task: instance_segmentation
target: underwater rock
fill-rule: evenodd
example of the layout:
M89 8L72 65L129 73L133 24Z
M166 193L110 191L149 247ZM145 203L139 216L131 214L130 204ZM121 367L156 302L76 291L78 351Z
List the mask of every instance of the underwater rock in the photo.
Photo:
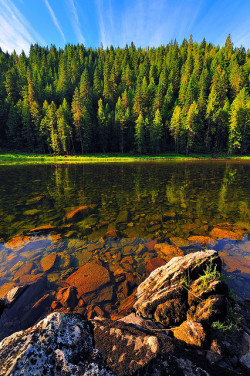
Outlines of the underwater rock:
M190 236L189 238L188 236L188 241L190 241L192 245L195 244L200 245L204 247L212 241L212 238L207 236Z
M149 259L146 264L145 268L147 273L149 274L154 270L161 266L165 265L166 263L162 258L158 257L154 257L150 259Z
M48 224L44 224L46 225L42 225L38 227L34 228L29 231L29 235L37 235L41 236L42 235L46 235L52 232L53 231L55 231L56 227L52 225Z
M48 271L53 267L55 263L57 258L57 254L54 252L42 258L40 262L41 264L42 269L44 272Z
M211 231L209 235L213 238L218 239L224 239L239 240L243 240L245 233L245 231L237 226L233 226L227 223L223 223L221 224L217 224Z
M67 278L66 282L71 286L73 286L77 288L79 296L95 291L99 289L105 285L110 282L110 276L108 270L102 266L94 262L90 262L79 268L76 272L75 272Z
M85 217L92 213L93 211L96 207L96 205L86 205L75 208L71 208L65 209L67 213L66 218L69 221L75 221Z
M118 224L122 223L126 223L128 222L128 218L129 214L127 210L122 210L124 211L120 211L117 217L116 222Z
M178 247L188 247L190 244L188 240L178 237L170 237L170 240L172 244Z
M24 263L24 265L20 267L16 273L15 274L13 279L14 281L20 278L21 276L29 274L32 269L34 266L33 262L26 262L28 263Z

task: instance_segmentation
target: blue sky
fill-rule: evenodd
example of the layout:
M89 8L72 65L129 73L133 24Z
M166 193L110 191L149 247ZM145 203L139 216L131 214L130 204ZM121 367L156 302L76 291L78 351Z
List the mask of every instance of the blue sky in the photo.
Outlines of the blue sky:
M82 43L87 47L99 47L102 41L104 47L111 45L123 47L133 41L137 47L156 46L167 44L170 40L175 38L181 43L183 39L193 35L193 39L199 42L205 37L207 41L221 46L230 32L234 45L250 48L250 0L102 0L0 0L0 46L2 50L11 52L15 49L19 53L23 50L28 53L31 42L46 45L54 44L63 48L66 43Z

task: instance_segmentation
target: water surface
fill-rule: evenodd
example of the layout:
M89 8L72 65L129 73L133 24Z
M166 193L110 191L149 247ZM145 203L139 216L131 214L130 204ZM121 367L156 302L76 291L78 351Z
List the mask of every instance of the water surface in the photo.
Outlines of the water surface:
M155 243L165 242L179 247L185 254L203 248L212 248L218 250L223 258L223 270L230 277L229 283L241 298L250 297L250 248L248 239L250 226L250 163L242 161L168 161L160 162L106 164L17 166L0 166L0 296L4 294L11 286L18 284L33 283L42 278L46 278L43 294L48 294L53 301L58 290L63 287L67 278L80 267L89 263L100 265L108 271L110 278L93 296L89 295L87 303L107 316L121 313L126 300L133 292L138 284L147 276L154 266L166 261L166 257L155 249ZM212 228L218 228L238 235L237 239L219 238L211 235ZM210 240L202 244L189 240L194 236L210 236ZM80 207L88 207L74 216L69 215ZM41 226L45 227L39 231L31 231ZM54 226L50 230L47 226ZM23 237L16 237L20 233Z

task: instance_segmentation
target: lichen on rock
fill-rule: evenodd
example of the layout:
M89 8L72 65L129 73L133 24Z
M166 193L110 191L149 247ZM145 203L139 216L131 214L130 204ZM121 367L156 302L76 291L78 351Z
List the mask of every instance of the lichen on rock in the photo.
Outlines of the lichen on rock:
M93 346L93 339L90 330L89 324L79 316L55 312L48 316L33 327L29 329L15 333L0 342L0 376L13 375L13 376L26 375L45 375L49 376L56 375L78 375L85 376L94 375L113 376L113 373L107 369L98 351Z

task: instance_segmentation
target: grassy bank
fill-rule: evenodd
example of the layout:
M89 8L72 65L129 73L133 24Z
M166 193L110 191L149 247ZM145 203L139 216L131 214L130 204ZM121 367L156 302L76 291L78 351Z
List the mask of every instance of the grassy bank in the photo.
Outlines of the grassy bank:
M180 160L211 160L215 159L218 160L222 159L233 160L250 160L250 156L228 156L225 154L212 155L202 154L196 154L184 155L172 153L156 155L143 155L121 154L118 153L106 154L78 155L58 156L38 154L18 153L14 153L4 152L0 150L0 165L27 164L46 164L55 163L59 164L70 163L82 163L125 162L148 161Z

